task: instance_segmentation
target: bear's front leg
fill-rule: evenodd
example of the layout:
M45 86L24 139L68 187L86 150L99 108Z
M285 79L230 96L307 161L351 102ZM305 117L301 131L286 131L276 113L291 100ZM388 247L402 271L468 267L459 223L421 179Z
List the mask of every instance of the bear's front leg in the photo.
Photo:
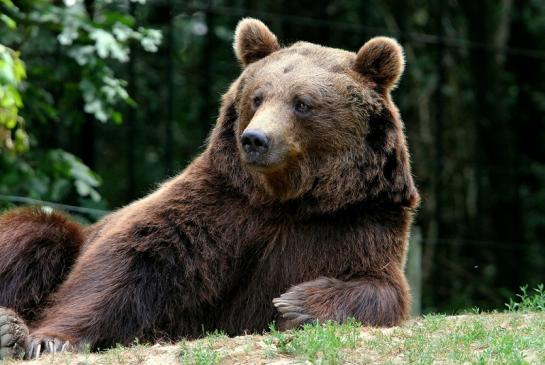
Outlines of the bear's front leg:
M388 327L398 325L409 315L410 307L410 296L405 277L399 269L394 269L387 272L375 273L345 281L333 278L323 277L294 286L278 298L273 299L273 303L281 314L278 328L285 330L293 328L309 322L332 320L341 323L352 317L365 325Z

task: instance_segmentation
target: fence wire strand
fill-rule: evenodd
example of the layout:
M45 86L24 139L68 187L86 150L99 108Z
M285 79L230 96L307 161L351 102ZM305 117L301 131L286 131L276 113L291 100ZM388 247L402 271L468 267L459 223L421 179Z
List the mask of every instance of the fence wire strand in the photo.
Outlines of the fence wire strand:
M107 214L111 211L106 210L76 206L52 202L36 199L25 197L10 195L4 195L0 194L0 200L7 202L17 203L29 205L36 205L49 207L65 211L76 213L96 215L102 216Z
M476 41L461 37L445 36L422 32L394 30L389 28L368 26L359 24L335 21L306 17L294 15L233 7L228 6L210 5L188 5L183 1L174 1L176 10L197 11L209 12L220 15L239 18L249 16L257 17L267 21L279 21L302 25L320 27L328 27L343 31L353 31L395 36L406 40L424 44L441 44L451 48L476 49L507 54L517 56L541 60L545 60L545 50L515 47L509 46L499 46L489 43ZM162 3L161 0L151 2L154 3Z
M492 247L506 249L534 249L545 250L545 243L537 242L516 242L496 241L478 240L451 238L426 238L424 237L419 240L424 244L429 245L449 246L456 245L456 246L467 245L485 247ZM95 216L104 216L112 211L106 210L83 207L51 202L32 198L12 195L6 195L0 194L0 201L29 205L44 206L73 213L88 214Z

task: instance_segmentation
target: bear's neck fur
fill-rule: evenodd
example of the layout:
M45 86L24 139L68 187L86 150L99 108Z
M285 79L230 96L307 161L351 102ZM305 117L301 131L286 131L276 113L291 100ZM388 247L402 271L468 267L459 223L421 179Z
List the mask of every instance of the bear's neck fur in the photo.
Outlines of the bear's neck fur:
M240 79L233 83L223 98L218 121L209 138L207 148L202 157L206 161L206 165L222 177L221 181L228 183L235 190L248 199L250 205L268 207L297 214L301 216L328 215L340 211L349 211L358 206L374 206L378 203L383 207L415 209L419 202L419 196L414 184L410 168L409 157L403 132L403 126L397 110L387 95L384 99L386 103L380 113L370 117L385 119L373 121L380 127L370 128L362 150L357 153L350 151L342 152L342 155L335 155L326 161L320 161L320 165L328 168L317 166L314 178L299 186L299 190L291 199L284 199L274 195L264 185L263 178L244 167L239 155L235 133L235 126L239 116L237 110L237 91ZM290 179L296 181L298 177L294 175Z

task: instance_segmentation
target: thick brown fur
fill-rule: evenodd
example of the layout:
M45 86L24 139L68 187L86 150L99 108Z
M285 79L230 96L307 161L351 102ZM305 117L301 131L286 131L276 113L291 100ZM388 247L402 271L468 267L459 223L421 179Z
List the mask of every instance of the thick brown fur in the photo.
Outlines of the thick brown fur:
M74 350L88 344L94 349L132 342L136 338L143 342L199 336L208 331L221 330L231 335L264 330L275 319L283 329L311 321L356 319L370 326L391 326L399 324L409 314L410 294L403 271L411 220L419 199L411 174L402 121L389 93L401 75L403 62L401 48L391 39L373 39L356 54L303 42L279 49L274 35L258 20L245 20L237 27L235 49L244 70L223 97L219 119L209 138L207 149L181 174L162 185L156 192L110 215L85 231L85 242L69 274L57 290L51 289L50 303L39 320L29 323L31 333L27 342L27 356L35 355L39 347L55 352L69 341ZM43 279L42 272L54 272L56 263L46 262L32 250L21 249L22 236L29 245L43 237L58 237L48 233L36 234L39 221L24 210L4 215L0 229L0 247L7 250L10 262L37 262L41 268L27 273L30 281ZM246 162L239 138L248 127L266 129L271 136L271 151L266 164L256 167ZM65 227L54 248L79 246L79 235L72 232L72 222L56 220L52 227ZM0 288L24 293L24 282L12 275L13 281L2 281ZM6 256L0 256L0 266L9 271ZM23 314L28 308L16 306L6 302Z
M357 53L356 60L356 68L363 74L365 74L387 91L396 85L405 67L405 63L401 46L393 39L385 37L377 37L366 43Z
M41 209L16 209L0 216L0 306L15 309L27 322L35 319L41 310L45 307L48 296L58 287L68 274L78 254L84 239L81 227L64 216L57 213L49 213Z
M245 66L262 58L279 49L280 48L276 36L261 22L255 19L247 18L240 22L236 30L234 39L235 39L233 46L235 53L241 64Z

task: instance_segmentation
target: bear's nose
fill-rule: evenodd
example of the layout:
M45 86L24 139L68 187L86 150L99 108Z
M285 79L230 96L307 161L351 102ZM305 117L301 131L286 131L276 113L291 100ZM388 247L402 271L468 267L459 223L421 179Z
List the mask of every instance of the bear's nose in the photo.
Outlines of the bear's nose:
M257 157L267 151L269 147L269 141L267 137L263 132L259 130L252 129L243 132L241 136L241 141L244 151L254 157Z

